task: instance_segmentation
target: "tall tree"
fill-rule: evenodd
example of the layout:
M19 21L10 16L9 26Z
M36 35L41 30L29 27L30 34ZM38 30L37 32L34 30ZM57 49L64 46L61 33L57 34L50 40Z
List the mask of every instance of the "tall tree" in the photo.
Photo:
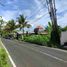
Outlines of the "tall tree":
M32 26L29 24L27 24L27 28L30 28Z
M28 30L31 26L30 24L27 24L27 25Z
M67 31L67 26L65 26L65 27L60 30L64 31Z
M22 28L23 32L23 36L24 34L24 27L28 26L27 25L27 22L25 17L23 16L25 15L20 15L18 18L19 25L20 27L20 31Z

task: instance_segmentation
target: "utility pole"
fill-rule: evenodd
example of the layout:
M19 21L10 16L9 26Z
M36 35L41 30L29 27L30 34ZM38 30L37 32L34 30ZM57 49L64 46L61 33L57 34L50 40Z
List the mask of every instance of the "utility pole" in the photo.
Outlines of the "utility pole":
M56 11L55 0L46 0L48 8L48 10L52 24L52 28L51 37L51 41L56 43L60 44L60 37L58 31L57 19L56 15Z
M56 12L55 4L55 0L46 0L48 8L48 13L49 11L50 18L52 22L53 29L55 29L57 27L57 23Z

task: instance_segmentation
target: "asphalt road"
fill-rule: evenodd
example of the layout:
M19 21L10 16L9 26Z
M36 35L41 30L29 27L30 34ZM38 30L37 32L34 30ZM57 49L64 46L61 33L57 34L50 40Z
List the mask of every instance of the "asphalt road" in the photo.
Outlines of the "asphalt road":
M49 48L42 46L40 46L33 44L22 42L14 41L12 40L2 39L2 41L4 45L7 49L13 60L17 67L67 67L67 51L64 51L55 49Z

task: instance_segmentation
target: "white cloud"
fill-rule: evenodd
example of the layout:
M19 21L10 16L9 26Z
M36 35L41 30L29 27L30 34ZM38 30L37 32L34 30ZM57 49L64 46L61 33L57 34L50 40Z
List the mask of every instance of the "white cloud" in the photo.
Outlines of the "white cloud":
M34 0L36 4L39 9L42 8L46 7L46 0Z
M30 16L31 14L31 10L27 9L23 10L19 10L19 8L17 11L19 15L22 14L25 16Z
M57 16L58 24L63 27L67 25L67 20L66 22L67 18L67 11L66 13L67 9L67 0L56 0L57 13L61 13L60 14L62 13L63 15L64 16L60 15Z
M39 0L34 0L38 8L40 9L42 5L41 4Z
M37 25L46 26L48 24L48 21L50 21L49 14L46 14L46 16L44 16L42 15L42 16L37 17L37 20L30 20L30 22L29 23L32 24L33 27L39 26ZM42 17L41 19L40 17ZM42 16L43 16L43 17Z
M49 14L48 14L43 17L42 16L47 13L47 8L45 8L46 7L42 5L41 1L44 1L45 3L45 0L34 0L36 4L35 6L37 9L35 11L31 12L33 10L27 10L29 9L24 10L20 10L18 6L16 5L15 4L13 8L17 9L17 11L8 11L10 10L4 11L2 13L3 19L7 21L8 20L16 18L19 14L23 14L28 17L29 16L37 10L44 8L44 9L45 10L41 10L33 17L35 18L31 20L33 21L28 22L34 26L42 24L43 25L47 25L47 22L51 20L47 17L49 17ZM62 13L67 10L67 1L65 0L56 0L57 13L61 13L62 11ZM63 14L65 15L63 16L58 15L58 24L62 26L63 26L67 25L67 21L66 23L67 17L67 12ZM18 1L16 0L6 2L9 4L13 3L13 1L16 2L14 1ZM35 21L33 20L39 19L40 17L41 19L37 21ZM31 7L32 7L32 6L31 5ZM41 17L42 17L43 18L41 18Z
M43 8L43 5L40 0L34 0L36 4L37 9L39 9Z
M14 19L16 15L17 11L11 11L7 10L2 12L2 16L5 21L7 21L11 19Z
M56 4L57 12L59 12L59 13L64 11L67 10L67 4L66 0L56 0Z
M12 19L16 19L20 14L23 14L24 16L28 16L32 13L31 12L30 10L22 10L24 11L19 10L15 11L17 10L10 11L12 10L5 10L7 11L2 11L1 14L4 20L7 21Z
M18 1L16 0L7 0L6 3L6 4L11 5L9 4L15 3Z
M6 5L7 4L11 4L12 2L11 1L7 1Z
M43 16L47 17L50 15L48 15L48 11L43 12L45 11L43 11L41 12L35 16L36 19L41 18L42 16L45 17Z
M67 26L67 20L66 22L67 18L67 13L65 13L63 17L60 19L58 19L58 24L62 26L62 27Z
M32 21L30 21L30 24L32 24L33 26L37 26L37 25L46 25L49 20L48 18L49 16L48 12L46 8L42 3L44 3L45 4L45 1L44 0L34 0L36 4L37 10L40 10L39 12L37 12L37 13ZM40 9L41 9L41 10ZM46 23L45 22L46 22ZM45 23L45 24L44 24Z

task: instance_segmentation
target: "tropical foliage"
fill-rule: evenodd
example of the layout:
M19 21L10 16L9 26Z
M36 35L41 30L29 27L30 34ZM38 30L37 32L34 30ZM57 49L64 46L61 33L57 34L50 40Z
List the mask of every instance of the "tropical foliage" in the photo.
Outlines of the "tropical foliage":
M26 17L25 19L24 15L20 15L18 18L18 19L20 30L23 28L23 35L24 33L24 28L27 24Z
M5 27L5 30L8 32L12 32L15 28L15 23L13 19L11 20L9 20Z
M67 31L67 27L66 25L63 29L62 27L62 31Z
M30 35L32 36L28 36L24 38L24 41L37 44L39 45L43 45L48 46L47 43L49 40L49 36L47 35Z
M18 19L20 30L23 30L23 34L22 38L24 39L24 31L25 33L24 29L25 27L30 28L31 27L30 23L29 25L27 20L26 22L26 17L23 16L25 15L20 15L18 18Z

